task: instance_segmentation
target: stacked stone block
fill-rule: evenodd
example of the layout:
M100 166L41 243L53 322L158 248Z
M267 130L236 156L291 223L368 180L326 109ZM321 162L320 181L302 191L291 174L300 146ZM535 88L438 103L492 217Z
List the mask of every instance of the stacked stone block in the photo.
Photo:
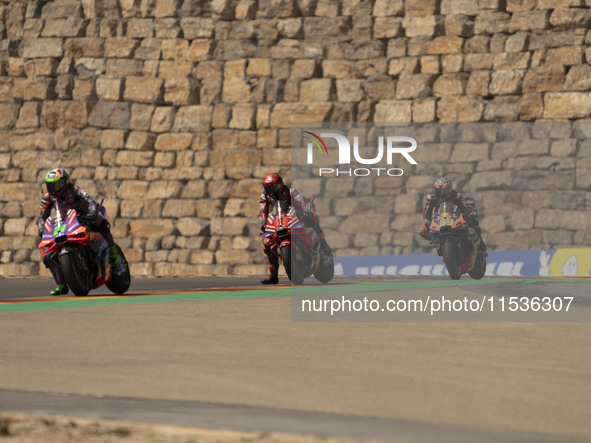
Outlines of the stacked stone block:
M104 198L115 236L126 252L135 275L251 274L263 271L256 216L261 177L270 170L280 170L289 178L291 123L295 121L345 121L412 122L584 120L591 116L591 11L588 0L215 0L209 3L197 0L16 0L0 2L0 276L46 274L37 251L35 227L43 175L57 165L71 171L73 179L97 199ZM421 201L434 176L445 171L479 196L487 241L494 249L589 245L588 223L591 204L586 194L591 184L591 152L587 143L548 139L547 144L488 149L473 143L436 146L419 154L420 169L394 189L376 189L374 195L391 199L393 211L354 243L335 244L336 254L354 253L362 244L371 244L374 251L398 253L424 250L411 232L420 220ZM354 220L339 224L329 203L318 202L328 231L353 229ZM359 208L338 208L354 217Z

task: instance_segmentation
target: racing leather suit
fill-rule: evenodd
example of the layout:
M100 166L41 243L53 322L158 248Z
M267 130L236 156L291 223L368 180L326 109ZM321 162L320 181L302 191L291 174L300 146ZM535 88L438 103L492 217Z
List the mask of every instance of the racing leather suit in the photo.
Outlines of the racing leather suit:
M260 197L259 208L259 215L258 217L261 229L264 232L270 208L271 210L278 200L282 211L287 212L291 206L294 206L296 212L303 222L314 229L320 238L325 249L328 248L328 253L330 253L330 248L326 242L324 233L319 225L319 220L313 204L306 199L293 187L284 186L283 191L280 197L276 198L263 192ZM278 257L271 251L270 246L264 238L263 243L264 251L269 260L269 269L272 274L277 272L278 268Z
M430 224L432 219L434 209L442 203L446 201L455 204L460 210L463 215L469 220L476 214L476 210L465 202L461 194L454 190L446 197L438 198L433 191L426 197L423 217L425 225ZM475 219L476 223L470 223L477 226L479 222Z
M42 234L45 221L51 214L52 209L57 202L56 210L59 210L61 219L66 217L68 210L73 209L80 215L85 216L92 214L97 217L93 220L87 219L87 224L90 229L100 232L110 246L114 244L114 240L110 231L110 225L106 217L104 207L101 207L99 212L99 206L82 188L70 183L59 198L48 193L50 192L45 192L42 197L40 207L40 216L37 222L40 235ZM44 256L43 261L46 267L49 268L57 284L60 285L65 284L65 281L56 252Z
M486 246L482 238L481 231L479 224L477 212L473 206L467 204L463 197L459 192L452 190L448 196L439 198L436 195L434 191L427 195L423 214L424 224L424 230L427 230L432 220L433 212L438 206L444 202L449 202L455 204L468 222L473 227L480 239L481 250L486 250Z

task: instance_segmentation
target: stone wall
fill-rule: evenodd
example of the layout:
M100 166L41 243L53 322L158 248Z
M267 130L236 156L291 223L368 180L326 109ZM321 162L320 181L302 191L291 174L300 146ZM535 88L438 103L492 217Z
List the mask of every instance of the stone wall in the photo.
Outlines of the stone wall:
M359 122L352 124L293 125L296 139L304 129L317 134L335 132L359 137L359 153L363 159L376 159L378 136L413 137L418 147L410 154L418 164L412 165L399 155L393 155L389 166L385 157L377 164L337 164L338 146L330 137L323 138L330 155L314 155L311 167L307 159L307 149L300 147L292 159L292 176L298 188L312 190L312 195L317 195L325 233L339 255L348 256L432 252L428 242L419 238L416 232L422 221L424 198L431 189L435 178L445 174L453 180L454 188L474 198L479 212L485 241L491 250L534 249L588 245L591 214L591 198L588 191L590 185L591 121L540 121L534 122L443 122L388 125L373 123L367 128ZM302 144L294 138L292 147ZM388 176L387 170L398 176Z
M45 172L57 166L70 170L74 181L97 199L104 197L115 237L125 250L135 275L195 275L264 273L256 216L261 177L268 171L280 169L289 180L291 123L295 121L377 121L427 122L583 119L591 117L591 12L588 0L216 0L209 2L194 0L17 0L0 2L0 276L47 274L39 262L35 225ZM474 146L452 146L435 156L423 151L420 169L393 195L392 209L383 220L391 231L374 233L385 250L396 253L423 250L412 231L420 221L421 201L436 173L448 173L462 185L476 187L481 204L483 228L491 249L589 244L591 146L575 141L532 149L520 148L498 156ZM508 178L486 192L493 177ZM513 210L499 213L498 207L508 200ZM350 251L351 245L337 245L336 253Z

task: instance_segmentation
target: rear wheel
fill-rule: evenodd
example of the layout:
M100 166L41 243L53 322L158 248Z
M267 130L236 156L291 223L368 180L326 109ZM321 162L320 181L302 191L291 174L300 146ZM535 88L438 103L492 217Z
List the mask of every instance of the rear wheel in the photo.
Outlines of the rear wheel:
M59 259L64 277L68 286L76 296L86 296L89 292L91 288L91 278L89 269L80 262L85 259L80 256L79 252L72 248L68 248L66 253L59 254Z
M468 272L470 276L474 279L481 279L484 277L486 270L486 261L485 254L482 252L477 253L479 254L476 260L476 263L473 269Z
M285 270L289 278L293 285L301 285L304 280L303 272L301 264L294 255L298 251L292 248L297 248L297 245L293 244L290 246L286 246L281 249L281 255Z
M127 261L122 251L118 245L116 246L120 259L119 263L116 265L111 265L111 277L110 281L106 283L106 286L114 293L119 295L125 293L129 288L131 281L129 266ZM119 269L119 273L117 273L117 269Z
M454 280L459 280L461 276L461 264L459 258L459 254L458 243L455 241L450 239L446 241L445 240L442 246L444 262L445 262L450 278Z
M334 275L334 264L332 255L325 255L322 253L318 266L314 274L315 278L322 283L327 283L331 281Z

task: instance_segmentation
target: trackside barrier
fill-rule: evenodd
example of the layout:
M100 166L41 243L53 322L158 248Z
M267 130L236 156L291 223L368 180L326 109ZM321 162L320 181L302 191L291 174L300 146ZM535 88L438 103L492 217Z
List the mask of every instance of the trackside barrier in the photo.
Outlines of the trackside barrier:
M525 250L490 252L487 258L487 264L486 277L512 277L584 276L589 277L591 273L591 248L563 248L565 249ZM379 276L428 276L439 277L448 275L442 258L434 254L403 254L401 255L387 255L344 257L335 257L335 275L352 276L356 275Z

